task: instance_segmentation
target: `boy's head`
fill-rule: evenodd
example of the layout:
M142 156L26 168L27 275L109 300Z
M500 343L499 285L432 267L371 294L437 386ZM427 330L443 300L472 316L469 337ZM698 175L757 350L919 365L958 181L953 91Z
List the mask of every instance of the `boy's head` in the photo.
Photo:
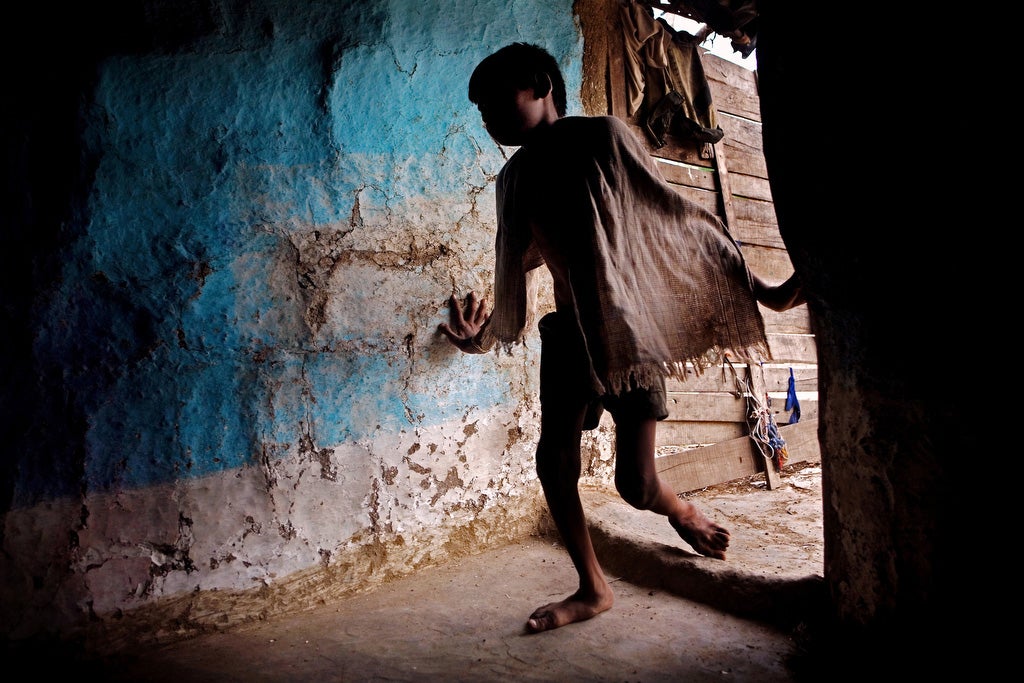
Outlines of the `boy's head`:
M564 116L566 112L566 94L564 81L557 63L551 54L537 45L515 42L502 48L482 60L473 72L469 82L468 95L471 102L478 105L492 101L510 88L519 90L528 88L545 89L550 86L553 102L559 116Z

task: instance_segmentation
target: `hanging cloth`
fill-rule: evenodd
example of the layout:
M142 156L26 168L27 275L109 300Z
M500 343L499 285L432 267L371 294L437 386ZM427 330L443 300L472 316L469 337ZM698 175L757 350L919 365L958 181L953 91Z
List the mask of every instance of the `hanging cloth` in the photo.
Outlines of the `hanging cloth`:
M792 368L790 368L790 374L788 382L788 387L785 408L786 411L792 411L789 424L795 424L799 422L801 415L801 408L796 391L794 374Z
M645 129L653 145L658 149L666 144L665 135L671 133L702 143L715 144L725 135L718 123L717 114L712 102L711 91L704 72L696 39L685 32L678 32L661 19L655 20L648 8L635 1L622 6L621 13L625 44L627 115L631 117L638 115L640 125Z

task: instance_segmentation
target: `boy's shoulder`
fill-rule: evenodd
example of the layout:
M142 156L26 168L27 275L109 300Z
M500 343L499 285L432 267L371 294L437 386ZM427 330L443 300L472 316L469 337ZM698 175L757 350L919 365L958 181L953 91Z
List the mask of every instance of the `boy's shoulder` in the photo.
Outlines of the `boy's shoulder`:
M542 176L563 171L576 161L595 158L604 159L626 155L636 155L644 152L638 138L622 120L613 116L600 115L596 116L566 116L559 119L543 134L534 139L530 144L517 150L506 162L498 175L499 186L506 182L519 175Z
M596 116L567 116L560 119L555 123L556 127L566 130L577 130L589 132L605 131L614 132L618 134L630 131L623 121L616 117L608 115L598 115Z
M595 116L580 116L564 117L555 123L555 127L559 132L558 137L569 140L586 142L590 145L606 145L610 146L642 144L637 136L633 131L624 121L617 117L609 115L599 115Z
M646 155L647 151L640 139L624 121L616 117L608 115L591 116L563 117L553 127L552 143L548 145L548 152L591 157L605 158L611 156L627 156Z

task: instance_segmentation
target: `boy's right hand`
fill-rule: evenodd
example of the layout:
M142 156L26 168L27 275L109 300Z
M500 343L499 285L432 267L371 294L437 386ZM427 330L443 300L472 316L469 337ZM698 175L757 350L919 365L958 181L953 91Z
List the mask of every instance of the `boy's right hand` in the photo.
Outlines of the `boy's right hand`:
M443 323L439 325L439 330L447 337L450 342L464 352L477 354L487 352L474 340L489 317L484 300L477 301L475 293L471 291L466 297L465 310L460 307L457 297L453 294L449 301L450 323Z

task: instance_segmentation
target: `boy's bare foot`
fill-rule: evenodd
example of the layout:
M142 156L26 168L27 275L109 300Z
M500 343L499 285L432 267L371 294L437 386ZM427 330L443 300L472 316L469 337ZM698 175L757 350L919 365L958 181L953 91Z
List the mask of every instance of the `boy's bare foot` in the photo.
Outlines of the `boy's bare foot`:
M588 599L580 596L580 591L559 602L553 602L538 608L531 615L527 622L526 627L529 632L536 633L557 628L569 624L587 620L611 608L614 601L613 595L609 589L605 594Z
M725 552L729 544L730 536L728 530L713 522L697 509L693 504L682 500L683 513L674 517L669 516L669 521L680 537L690 545L697 552L702 555L718 559L725 560Z

